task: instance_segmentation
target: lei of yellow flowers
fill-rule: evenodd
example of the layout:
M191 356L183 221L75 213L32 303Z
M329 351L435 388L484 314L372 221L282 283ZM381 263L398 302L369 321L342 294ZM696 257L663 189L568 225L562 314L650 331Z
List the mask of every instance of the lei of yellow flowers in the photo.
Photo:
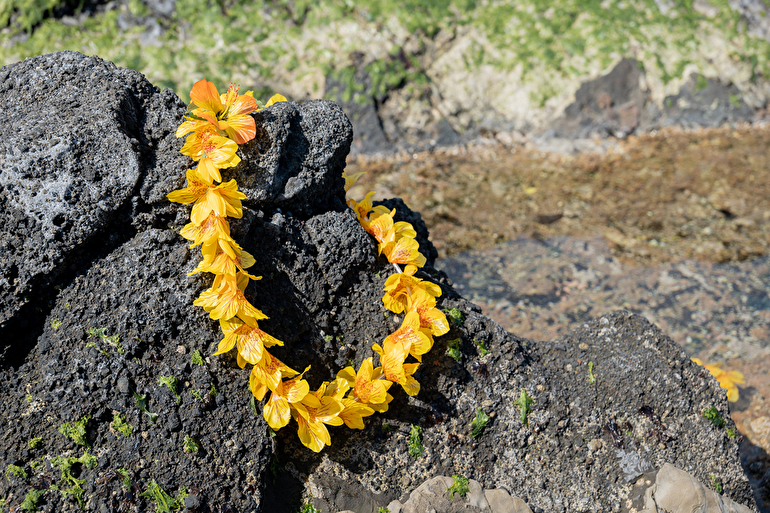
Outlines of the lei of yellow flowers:
M203 79L194 84L190 94L191 104L184 121L177 130L177 137L189 135L181 151L199 163L196 168L187 170L187 187L168 194L169 201L193 205L189 222L180 232L183 237L202 247L202 262L190 273L209 272L215 275L212 285L193 302L206 310L212 319L219 320L224 336L215 355L237 348L237 361L240 367L251 364L250 389L257 401L271 393L262 410L269 427L277 431L295 418L301 443L317 453L332 442L326 425L363 429L363 417L386 411L393 398L387 391L394 382L400 384L409 395L416 395L421 387L414 377L423 355L431 349L434 337L450 331L446 316L436 306L436 298L442 294L439 286L414 277L415 272L427 261L420 253L415 231L409 222L394 222L395 210L372 205L372 191L360 202L347 199L365 230L377 240L379 253L386 256L397 272L386 279L384 306L396 314L405 313L401 327L373 347L380 357L380 367L373 367L373 356L364 360L357 373L351 365L338 372L334 381L324 383L314 392L303 378L310 365L301 374L271 355L266 348L284 344L260 329L257 322L268 317L247 301L244 293L249 281L262 279L245 271L255 263L255 259L231 238L227 217L241 218L243 214L241 201L247 197L238 190L235 179L222 184L220 170L235 166L242 160L236 155L237 147L256 137L256 125L251 113L286 99L279 93L261 107L250 90L241 96L234 84L221 96L213 84ZM351 177L344 175L346 192L361 174ZM417 363L405 363L410 354Z

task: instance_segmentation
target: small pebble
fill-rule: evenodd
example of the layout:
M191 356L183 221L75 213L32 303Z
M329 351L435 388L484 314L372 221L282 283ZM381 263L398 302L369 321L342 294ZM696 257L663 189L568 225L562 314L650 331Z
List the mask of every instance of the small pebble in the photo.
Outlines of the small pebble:
M600 439L592 439L587 443L588 449L594 452L600 449L603 445L603 441Z
M125 376L118 378L117 384L117 388L120 393L124 395L128 395L130 391L129 381Z

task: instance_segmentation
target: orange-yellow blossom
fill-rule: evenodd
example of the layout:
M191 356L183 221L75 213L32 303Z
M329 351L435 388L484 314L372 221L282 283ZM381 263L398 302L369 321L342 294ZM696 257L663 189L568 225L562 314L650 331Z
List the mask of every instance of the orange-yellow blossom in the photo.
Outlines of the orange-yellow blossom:
M417 235L411 224L403 221L398 222L394 222L395 208L391 212L384 214L378 216L372 220L369 231L379 243L378 247L381 254L388 243L395 242L402 237L413 239Z
M409 353L410 345L385 339L384 347L377 344L373 344L373 350L380 355L380 362L386 379L401 384L406 382L406 377L403 367L406 359Z
M257 280L262 278L250 274L244 270L255 264L255 260L252 255L244 250L235 242L229 243L222 245L220 239L209 243L204 243L202 247L202 252L203 258L196 268L188 274L188 276L199 272L208 272L219 275L224 275L235 276L238 271L250 279Z
M293 379L285 381L281 381L272 393L263 410L263 415L266 421L271 428L276 431L288 424L291 417L291 406L303 400L308 394L310 390L307 381L301 378L310 367L309 365L302 374Z
M221 174L218 170L236 166L242 160L236 154L238 146L232 139L220 136L212 129L192 133L187 139L181 150L182 153L189 156L194 160L199 162L195 172L202 181L221 181Z
M433 343L432 337L428 336L421 328L421 323L419 314L415 311L410 311L405 316L401 326L397 330L386 337L384 343L387 352L388 343L402 342L408 349L408 353L420 361L423 354L429 352L432 347Z
M368 219L368 215L372 210L372 202L371 198L374 194L374 191L369 191L361 202L358 202L351 198L347 199L347 204L356 214L361 225L368 231L369 220Z
M381 215L390 215L390 210L383 206L373 206L371 197L374 195L374 191L370 191L361 202L358 202L353 199L347 199L347 204L356 214L359 222L366 231L371 234L370 229L370 222Z
M246 195L237 190L237 184L235 180L231 180L225 183L215 186L211 183L201 180L193 170L187 170L187 186L183 189L177 190L167 195L169 201L187 204L195 202L190 217L192 222L197 225L201 225L212 212L222 217L229 216L235 218L241 218L243 214L241 200L246 199Z
M322 395L334 397L336 399L341 400L351 387L350 383L345 379L338 376L336 379L331 382L324 381L319 388L322 390Z
M388 390L392 384L392 382L380 379L372 379L375 371L373 364L373 358L371 357L363 361L357 373L354 372L353 367L347 367L337 373L337 378L343 378L354 387L353 393L353 397L365 404L372 403L381 403L385 401Z
M283 342L275 338L263 331L259 329L255 322L253 326L245 323L238 318L228 319L229 320L220 319L220 325L224 334L224 338L220 342L217 350L213 355L218 355L230 351L233 347L237 347L239 359L244 361L244 363L257 364L263 357L265 347L271 347L275 345L283 346Z
M386 380L384 375L382 367L377 367L372 370L368 378L369 382L375 386L371 388L365 384L364 378L369 371L364 366L366 361L362 363L363 373L360 368L358 375L352 366L347 367L338 372L337 376L337 380L343 379L350 386L355 388L350 395L350 399L356 399L373 410L381 413L387 411L389 404L394 398L386 391L392 386L393 382ZM382 383L386 392L381 400L378 388L380 383ZM362 391L360 398L355 387ZM358 386L356 382L359 378ZM375 398L379 402L374 402ZM371 361L372 357L367 360Z
M385 255L389 262L408 266L423 267L427 261L425 256L419 252L419 243L414 239L406 237L402 237L394 241L388 242L381 247L381 253Z
M294 405L292 413L299 426L298 434L302 443L315 452L320 452L325 445L331 445L331 440L326 424L333 425L340 425L344 423L339 415L345 409L342 401L330 396L322 395L324 390L320 389L314 393L307 394L302 401Z
M421 287L416 287L408 297L408 310L417 312L419 316L421 329L429 331L432 336L439 336L448 332L450 328L445 314L436 307L436 300L434 296Z
M273 390L277 389L281 382L282 378L286 377L290 378L300 373L290 368L276 358L271 355L268 351L264 351L262 359L253 367L250 376L250 389L257 400L262 400L268 389Z
M418 363L408 364L404 363L406 357L409 353L409 347L400 342L393 342L386 339L384 343L384 348L378 344L374 344L373 348L380 356L382 367L385 377L389 380L400 384L407 394L411 396L417 395L420 389L420 385L413 376L419 365ZM381 411L387 410L387 402L383 410L378 409L376 404L368 405L377 411ZM389 400L393 399L388 394Z
M202 131L210 127L216 129L220 134L225 135L238 144L243 144L254 138L256 134L255 119L249 114L259 109L251 91L242 95L238 95L238 87L232 83L225 94L220 95L213 83L203 79L195 83L190 93L192 103L200 108L193 110L191 115L180 125L175 136L181 137L191 132Z
M201 244L223 241L226 245L235 244L235 240L230 237L230 228L226 218L218 216L212 213L199 225L189 223L183 227L179 234L185 238L193 242L191 248Z
M722 388L726 388L728 401L733 402L737 402L739 398L739 392L737 384L745 384L745 378L742 372L736 371L726 371L721 368L722 363L704 365L700 359L692 358L692 361L706 368L717 380Z
M441 288L437 285L403 273L394 273L386 280L384 289L386 293L383 298L383 302L386 308L396 313L401 313L408 307L410 294L417 289L421 289L426 293L434 297L441 296Z
M354 429L361 429L365 428L362 418L373 415L374 411L369 405L359 402L351 398L343 398L341 401L344 407L343 411L338 415L340 417L347 427Z
M389 407L389 403L393 401L393 396L386 392L386 396L384 401L380 403L369 403L368 406L374 410L378 412L383 413L387 411ZM384 373L382 367L376 367L373 371L371 379L372 381L376 381L385 379ZM385 380L386 386L390 388L392 382Z
M249 303L243 294L249 279L244 273L238 272L235 276L217 275L211 288L205 291L192 303L196 306L200 306L209 313L212 319L229 319L236 316L247 316L258 320L268 318L262 312Z

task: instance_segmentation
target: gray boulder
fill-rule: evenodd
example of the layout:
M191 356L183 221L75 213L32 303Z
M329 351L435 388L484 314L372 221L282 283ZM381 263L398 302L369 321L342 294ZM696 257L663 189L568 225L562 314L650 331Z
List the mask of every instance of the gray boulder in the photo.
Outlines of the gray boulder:
M162 224L161 217L168 216L165 222L179 215L164 204L155 212L152 207L160 203L162 196L158 191L170 190L187 164L174 135L176 125L186 108L170 91L161 93L137 72L118 68L113 64L72 52L61 52L5 67L0 73L0 103L3 135L0 147L0 332L14 339L14 346L33 344L23 333L35 329L40 320L37 309L42 307L31 299L50 301L55 287L63 285L96 256L103 256L129 238L135 229L131 223Z

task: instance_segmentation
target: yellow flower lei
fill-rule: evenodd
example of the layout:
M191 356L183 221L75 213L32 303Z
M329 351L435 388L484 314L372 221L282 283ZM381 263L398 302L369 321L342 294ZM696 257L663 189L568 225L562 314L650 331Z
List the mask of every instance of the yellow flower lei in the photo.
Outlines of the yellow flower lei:
M386 308L404 316L401 326L373 348L380 358L380 366L374 368L373 357L365 359L356 372L351 365L339 371L334 381L324 383L313 392L303 377L309 366L301 374L271 355L267 348L284 343L259 329L258 322L268 317L246 300L244 293L249 281L262 279L246 272L256 261L231 238L227 217L242 218L241 200L247 197L238 190L235 179L222 184L220 170L238 165L237 146L255 138L256 128L252 113L287 99L277 93L261 108L250 91L240 96L234 84L221 96L213 84L203 79L194 84L190 95L192 102L184 121L177 131L177 137L189 135L181 151L199 163L196 168L187 171L187 186L166 196L170 201L193 205L190 222L180 231L183 237L202 247L203 260L190 274L205 271L215 275L212 286L201 294L194 304L203 307L213 319L219 320L224 336L214 354L222 354L236 348L239 367L252 364L249 386L255 399L262 401L269 390L270 395L263 408L263 415L269 426L276 431L288 424L292 417L297 422L299 438L304 445L317 453L332 442L326 425L363 429L363 417L386 411L393 397L387 392L393 383L399 383L408 395L416 395L421 387L414 377L422 358L433 346L433 338L450 331L446 316L435 305L441 290L437 285L414 277L415 271L427 262L419 250L414 228L407 222L394 222L395 210L372 205L370 191L360 203L348 198L348 204L355 212L363 228L377 240L379 255L385 255L397 272L386 280L383 302ZM346 192L361 174L351 177L344 174ZM410 354L417 362L405 363Z

